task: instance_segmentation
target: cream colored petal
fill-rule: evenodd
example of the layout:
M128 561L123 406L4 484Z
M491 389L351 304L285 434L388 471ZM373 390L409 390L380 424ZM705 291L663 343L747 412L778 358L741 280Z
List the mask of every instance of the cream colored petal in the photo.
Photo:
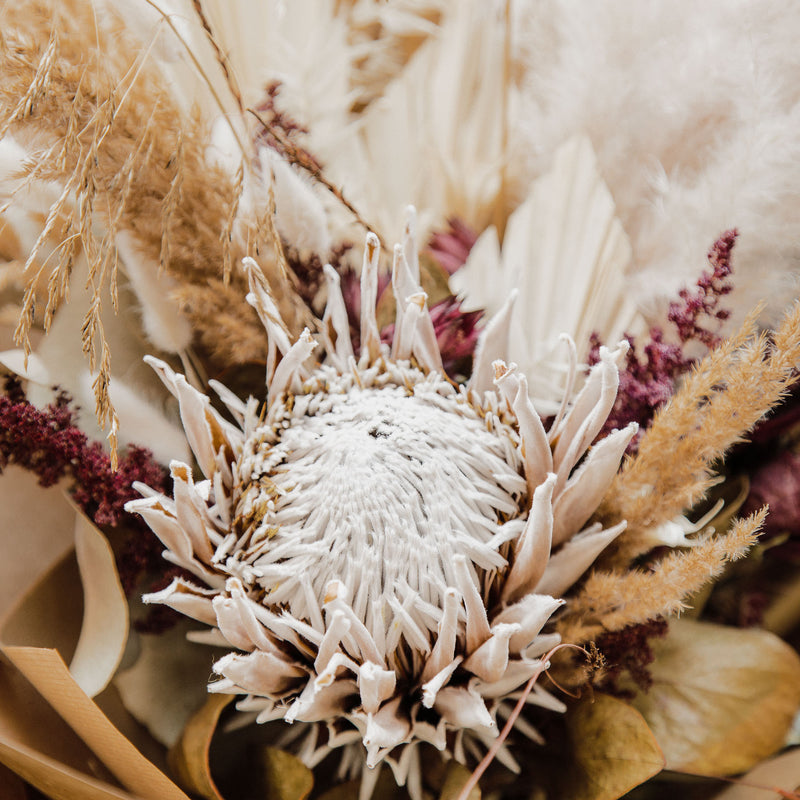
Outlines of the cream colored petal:
M493 625L504 623L515 623L520 625L520 631L512 636L509 643L509 647L512 652L520 653L528 647L538 635L544 625L555 611L564 604L564 600L543 594L527 594L518 602L502 610L492 621Z
M181 578L174 578L170 585L163 590L145 595L142 600L146 603L157 603L166 605L171 608L188 617L212 626L217 626L217 616L213 610L212 600L218 593L214 590L198 587Z
M517 419L521 439L520 450L525 468L525 475L530 493L546 479L547 474L553 470L553 463L552 454L541 418L530 400L527 379L521 374L519 381L519 386L513 400L512 407Z
M600 353L601 361L593 367L586 384L564 419L554 451L554 467L558 475L556 494L558 495L566 483L571 471L600 431L615 402L619 383L618 369L615 360L629 348L626 341L613 352L602 347Z
M390 698L395 691L397 677L395 671L384 669L371 662L367 662L361 666L358 675L358 684L364 709L369 713L376 713L382 703Z
M267 369L266 376L268 384L272 379L276 366L278 351L284 356L292 346L288 331L272 295L268 284L259 265L251 258L247 257L242 260L242 266L248 278L249 290L246 300L256 311L267 333L268 339Z
M354 680L338 680L327 686L317 687L314 681L309 681L304 690L292 704L283 717L288 722L298 721L309 722L322 721L342 715L346 710L348 703L348 699L358 694L358 689Z
M207 564L211 564L214 552L208 536L214 530L209 517L206 503L198 493L193 480L191 470L188 466L174 460L170 465L170 471L173 482L173 491L177 521L183 531L188 535L194 553Z
M585 460L568 480L564 489L554 504L553 547L559 546L579 530L597 508L619 468L620 462L629 443L638 430L637 423L632 423L621 430L614 431L591 448Z
M438 634L435 640L432 652L426 663L422 676L422 681L429 681L452 663L455 657L455 650L458 631L458 618L461 607L461 596L458 591L449 587L444 594L444 612L438 627Z
M509 641L513 635L520 633L522 627L516 623L505 624L501 623L492 627L492 636L470 655L464 663L464 667L483 681L490 682L500 679L505 672L509 659Z
M482 697L471 682L467 687L453 687L447 686L439 691L434 707L436 711L440 713L447 722L457 728L472 729L483 728L493 732L497 731L495 722L488 710Z
M349 359L354 355L351 341L348 317L341 290L341 282L339 274L327 263L323 269L328 295L322 323L323 332L327 353L338 360L337 368L344 372ZM336 336L335 343L331 341L329 327L333 329Z
M187 439L204 475L210 477L217 468L218 454L221 448L226 447L230 449L231 455L241 442L242 433L224 420L211 408L209 398L189 385L184 376L176 374L166 363L151 356L146 356L145 360L156 372L164 384L179 401L181 418Z
M380 253L380 242L375 234L369 233L366 238L361 277L361 326L360 337L362 358L366 357L370 363L378 358L381 352L380 334L377 326L376 313L377 300L378 268Z
M409 324L407 317L408 298L421 290L418 280L413 276L402 246L398 244L394 246L392 272L392 288L395 300L396 311L395 330L392 344L391 357L395 360L401 360L407 358L410 351L410 344L413 340L413 333L416 328L415 324Z
M477 681L475 687L482 697L491 699L498 698L504 698L526 683L536 674L544 670L546 666L541 660L513 659L509 663L504 675L498 680L491 683Z
M544 575L535 588L535 592L556 595L563 594L588 569L605 547L613 541L625 528L627 523L623 522L609 529L599 530L591 528L567 542L556 554L551 557Z
M466 610L466 647L468 652L474 651L490 637L491 633L486 614L484 602L480 595L466 558L459 554L454 560L459 591L461 592Z
M171 511L164 507L167 502L174 508L174 504L170 499L157 496L152 496L130 501L125 504L125 510L129 513L139 514L167 549L183 562L189 563L193 561L194 554L190 538Z
M306 378L308 374L304 364L318 344L312 338L308 329L306 328L284 356L277 367L269 385L269 400L271 405L287 391L299 391L300 382Z
M438 672L432 678L422 685L422 698L423 706L427 708L433 707L438 693L449 681L455 671L463 660L463 656L459 656Z
M551 473L546 480L535 490L531 508L524 530L514 548L514 558L511 568L507 573L502 592L502 601L511 602L530 592L545 572L550 554L553 528L553 515L552 496L557 477Z
M476 347L473 368L470 378L467 384L467 389L476 393L478 398L482 398L484 393L492 390L495 376L494 361L508 358L511 316L518 294L517 290L512 290L503 306L491 319L481 332Z
M210 692L243 693L272 696L284 692L299 679L307 675L306 671L299 666L279 657L272 653L257 650L246 655L229 653L213 665L214 672L227 680L209 683Z
M366 730L363 739L364 744L367 750L367 767L374 767L381 757L380 751L389 750L408 740L411 730L411 724L400 709L403 697L398 697L384 705L376 714L368 714Z

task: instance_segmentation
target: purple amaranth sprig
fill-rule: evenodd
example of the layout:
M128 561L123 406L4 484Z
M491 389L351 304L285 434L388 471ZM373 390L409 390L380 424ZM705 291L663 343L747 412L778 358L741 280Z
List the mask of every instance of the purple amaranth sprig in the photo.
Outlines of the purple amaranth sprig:
M679 300L670 303L667 318L674 327L676 341L666 341L663 329L656 325L650 329L648 342L638 353L634 336L625 334L631 345L620 373L620 389L614 406L604 428L605 433L634 421L639 423L640 435L651 422L656 411L671 397L680 376L688 370L696 360L686 352L687 345L694 342L711 349L721 342L719 327L731 315L727 309L719 308L720 300L732 291L733 285L729 279L732 273L732 252L738 233L736 229L725 231L715 242L707 253L711 270L704 271L692 289L686 288L679 290ZM589 364L596 364L601 343L597 334L591 334ZM639 436L630 445L635 448Z
M647 667L656 659L651 644L651 640L664 637L668 630L668 622L662 617L658 617L643 623L628 626L618 631L605 633L597 640L596 645L605 662L605 673L600 685L603 690L624 698L630 699L635 693L632 689L620 687L619 682L625 672L639 690L646 691L652 686L652 677Z
M138 496L132 485L136 480L166 490L168 473L145 448L130 445L120 458L116 471L112 469L110 457L99 442L91 441L76 423L76 412L67 393L57 392L53 403L41 410L27 400L18 380L12 377L6 379L5 393L0 396L0 473L8 465L16 465L36 475L41 486L49 487L66 478L75 502L97 525L117 526L124 517L128 534L117 560L121 581L127 594L131 594L145 571L156 565L161 572L160 544L143 521L125 514L124 504Z

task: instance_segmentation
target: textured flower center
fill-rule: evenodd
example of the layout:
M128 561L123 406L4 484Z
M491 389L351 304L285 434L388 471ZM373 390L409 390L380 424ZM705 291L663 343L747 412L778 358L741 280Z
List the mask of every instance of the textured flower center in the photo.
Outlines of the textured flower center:
M339 376L324 392L298 396L283 405L246 442L239 475L248 482L236 511L239 519L259 520L249 539L255 582L268 592L269 604L287 603L292 614L309 620L323 601L330 581L340 580L351 593L353 609L374 635L387 636L385 620L400 617L407 621L403 636L427 639L424 631L437 629L446 589L455 585L454 557L463 554L482 572L505 567L502 546L522 531L526 487L513 430L493 415L483 415L448 383L407 368L398 382L381 381L383 385L365 385L370 376Z

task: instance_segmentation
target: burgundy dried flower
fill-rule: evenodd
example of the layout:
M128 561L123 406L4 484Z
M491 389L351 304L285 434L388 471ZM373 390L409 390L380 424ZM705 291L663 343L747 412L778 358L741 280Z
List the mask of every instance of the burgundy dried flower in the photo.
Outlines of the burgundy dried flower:
M110 458L99 442L92 442L76 424L76 413L66 392L59 392L52 404L41 410L26 400L19 381L12 377L6 380L5 393L0 396L0 472L10 463L36 474L41 486L50 486L65 478L70 481L72 494L77 504L98 525L115 526L125 517L127 538L117 558L119 571L124 590L130 595L145 572L155 568L161 571L161 545L141 520L132 518L124 512L124 504L139 495L131 486L136 480L166 491L168 473L145 448L130 446L120 458L117 470L112 470Z
M664 618L660 617L643 623L626 627L621 630L604 634L597 640L596 645L605 659L606 671L602 684L603 690L624 698L631 698L635 692L628 689L622 689L618 684L623 672L627 672L634 684L642 691L647 691L652 684L652 678L647 667L653 662L655 657L651 645L651 639L664 637L668 630L668 623Z
M281 81L274 81L265 87L265 98L254 108L263 124L259 129L256 136L256 144L266 145L277 152L290 163L294 163L309 171L316 172L322 170L322 165L316 157L298 143L298 139L308 133L308 129L294 119L288 114L278 108L277 100L281 87Z
M761 466L750 476L750 492L741 513L745 514L769 504L769 513L764 524L764 536L768 537L783 533L788 533L793 536L800 536L800 516L798 512L800 505L800 455L790 451L783 451L774 459Z
M738 233L733 229L723 233L709 250L708 257L712 269L703 273L697 281L695 290L683 289L679 292L680 301L670 303L667 319L675 328L677 342L665 341L663 329L655 326L650 329L650 340L638 355L634 336L625 334L631 345L620 373L620 388L615 405L604 427L604 434L634 421L639 422L640 434L632 441L630 450L634 450L641 434L650 424L657 409L672 396L677 379L695 362L686 352L686 346L693 341L711 349L720 343L719 328L730 312L718 307L721 298L733 290L729 278L732 272L731 255ZM597 334L592 334L589 364L596 364L601 343Z
M428 252L447 273L451 275L464 265L478 237L476 233L458 218L453 217L447 220L448 229L443 232L434 232L428 243Z

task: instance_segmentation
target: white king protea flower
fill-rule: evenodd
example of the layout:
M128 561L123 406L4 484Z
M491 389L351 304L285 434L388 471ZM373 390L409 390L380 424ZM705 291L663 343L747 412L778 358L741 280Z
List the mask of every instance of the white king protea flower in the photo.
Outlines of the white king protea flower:
M617 354L605 351L572 404L565 404L547 432L529 400L526 378L502 360L513 298L483 332L469 384L459 387L446 378L420 282L411 216L403 246L395 246L392 284L398 306L392 352L380 340L375 314L379 244L368 235L362 275L361 354L354 355L337 274L328 266L328 300L320 334L327 356L321 365L311 358L317 344L307 330L292 344L255 262L246 260L251 292L248 296L268 331L267 404L260 415L256 399L244 404L222 385L213 385L240 428L217 415L207 398L159 360L150 361L179 402L188 439L205 479L196 481L188 464L173 461L174 500L139 486L144 497L126 506L143 517L167 548L164 557L195 575L198 583L179 579L145 601L163 603L216 629L207 639L233 649L215 664L210 691L247 695L238 708L257 713L257 719L327 724L326 737L312 724L303 753L311 766L337 746L344 746L341 771L352 774L386 760L413 796L421 797L418 744L428 743L461 759L498 735L497 718L510 714L510 696L544 667L541 658L559 639L541 631L568 589L624 527L585 526L611 481L636 425L616 431L590 448L613 404L618 386ZM537 686L528 701L558 711L564 705ZM535 739L537 731L520 719L519 730ZM514 761L507 751L500 754L513 769ZM366 770L365 785L378 772Z

